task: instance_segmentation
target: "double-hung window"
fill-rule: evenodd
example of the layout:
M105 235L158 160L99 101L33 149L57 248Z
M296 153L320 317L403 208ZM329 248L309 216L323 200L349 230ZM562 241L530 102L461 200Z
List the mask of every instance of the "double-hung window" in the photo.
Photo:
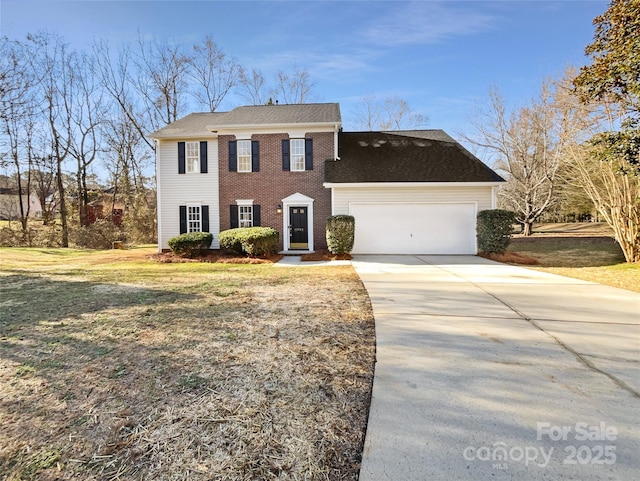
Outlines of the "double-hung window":
M252 172L252 156L251 158L252 150L252 144L251 140L238 140L237 143L237 172Z
M253 205L239 205L238 208L239 227L253 227Z
M290 152L291 158L290 171L305 171L305 139L290 139Z
M186 164L186 173L200 173L200 147L199 142L186 142L185 144L186 156L185 154Z
M201 205L187 205L187 232L202 232L202 226Z
M301 172L313 170L313 138L307 138L305 139L282 139L282 169L285 171Z

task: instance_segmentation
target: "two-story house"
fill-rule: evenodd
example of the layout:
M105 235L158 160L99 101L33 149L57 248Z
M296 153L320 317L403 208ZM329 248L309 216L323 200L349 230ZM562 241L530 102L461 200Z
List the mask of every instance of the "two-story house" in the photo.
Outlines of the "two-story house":
M505 181L442 130L425 130L385 132L343 132L338 103L239 107L229 112L191 114L150 135L156 143L159 249L168 249L168 239L183 232L206 231L214 234L213 248L219 248L218 232L234 227L269 226L279 230L282 251L303 252L326 248L325 230L327 216L350 213L356 220L354 253L445 254L476 254L476 215L481 210L495 208L497 187Z
M325 232L326 219L331 213L331 192L323 186L325 161L336 159L341 121L339 105L334 103L321 104L275 105L240 107L228 112L214 113L193 113L151 134L156 144L156 166L158 201L158 240L160 249L168 249L168 239L181 233L196 231L208 231L214 234L213 248L219 248L217 234L222 230L237 227L268 226L276 228L281 233L281 247L284 251L295 250L310 251L326 247Z

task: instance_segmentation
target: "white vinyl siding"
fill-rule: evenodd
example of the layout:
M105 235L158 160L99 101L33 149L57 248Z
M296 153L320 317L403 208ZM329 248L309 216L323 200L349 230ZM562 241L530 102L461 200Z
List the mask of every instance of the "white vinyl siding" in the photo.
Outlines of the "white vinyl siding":
M477 203L478 211L492 209L492 186L449 187L445 186L393 187L332 187L332 215L344 214L349 215L349 203L467 203L472 202Z
M290 139L290 171L305 171L305 139Z
M219 249L218 234L220 230L219 214L220 210L219 203L218 143L216 138L203 138L207 141L208 173L196 175L180 175L177 170L178 154L177 140L160 140L157 150L158 228L158 241L160 249L168 249L168 239L180 234L180 223L179 214L180 206L199 205L209 205L209 230L214 236L211 249ZM196 143L199 149L200 138Z
M237 172L252 172L252 160L251 155L252 151L251 148L252 142L249 140L238 140L237 143Z
M200 146L199 142L185 142L186 166L186 173L200 173Z

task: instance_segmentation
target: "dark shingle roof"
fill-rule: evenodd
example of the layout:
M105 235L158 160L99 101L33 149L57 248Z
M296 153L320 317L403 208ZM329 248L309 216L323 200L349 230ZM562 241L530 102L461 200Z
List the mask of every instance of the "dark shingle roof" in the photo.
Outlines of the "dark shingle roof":
M156 138L201 137L211 135L211 132L228 126L257 125L305 124L316 123L341 123L341 118L339 104L335 103L318 103L316 104L297 104L250 106L238 107L228 112L200 113L192 113L152 133L149 137Z
M505 180L449 136L443 130L425 130L419 131L385 132L344 132L340 134L340 142L339 161L327 161L325 165L325 182L332 183L390 182L500 182Z

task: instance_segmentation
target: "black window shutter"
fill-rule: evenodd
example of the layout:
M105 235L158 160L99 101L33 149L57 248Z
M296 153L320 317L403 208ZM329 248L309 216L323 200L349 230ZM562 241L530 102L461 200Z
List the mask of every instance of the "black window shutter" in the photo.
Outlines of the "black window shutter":
M260 213L261 212L260 205L253 205L253 226L261 226L261 222Z
M201 208L201 231L204 232L210 232L209 223L209 206L207 205L202 205Z
M287 139L283 139L282 142L282 167L284 171L290 171L290 159L289 140Z
M309 138L305 140L305 170L313 170L313 139Z
M238 206L233 204L231 205L230 206L230 228L238 228L239 224L238 219Z
M207 141L201 141L200 144L200 173L208 173L208 158L207 145Z
M259 141L252 141L252 172L259 172L260 168L259 167Z
M185 174L186 170L186 161L185 146L185 142L178 142L178 173L181 174Z
M232 140L230 141L229 142L229 171L232 172L237 172L237 158L236 141Z
M187 232L187 207L185 206L179 206L179 214L180 234L183 234Z

